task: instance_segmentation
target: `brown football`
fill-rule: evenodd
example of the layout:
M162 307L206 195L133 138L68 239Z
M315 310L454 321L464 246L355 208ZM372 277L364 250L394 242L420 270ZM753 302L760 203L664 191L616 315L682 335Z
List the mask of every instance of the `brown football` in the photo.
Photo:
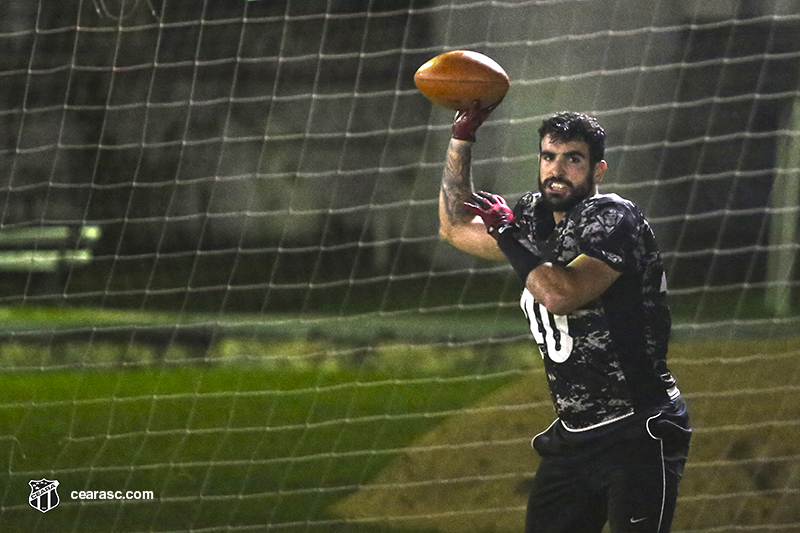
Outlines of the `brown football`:
M444 53L433 58L419 67L414 76L415 85L425 96L435 104L454 110L469 109L477 99L481 108L500 102L509 90L509 77L500 65L487 56L473 51L458 50Z

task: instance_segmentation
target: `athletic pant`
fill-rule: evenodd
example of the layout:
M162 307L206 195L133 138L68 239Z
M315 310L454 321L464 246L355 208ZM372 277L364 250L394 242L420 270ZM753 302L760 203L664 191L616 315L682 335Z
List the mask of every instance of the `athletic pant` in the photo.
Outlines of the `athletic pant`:
M575 442L575 434L566 431L558 421L545 432L534 439L534 446L542 458L533 481L526 517L526 533L600 533L607 521L613 533L630 532L666 533L670 530L678 492L678 487L688 453L691 433L683 400L679 399L669 403L663 411L623 426L621 430L611 432L585 442Z

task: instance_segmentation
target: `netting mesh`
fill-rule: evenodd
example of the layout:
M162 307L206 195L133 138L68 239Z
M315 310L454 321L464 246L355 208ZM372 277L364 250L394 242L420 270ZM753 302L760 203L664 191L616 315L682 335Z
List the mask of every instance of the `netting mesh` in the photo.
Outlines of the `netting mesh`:
M536 468L527 441L553 418L539 362L518 309L519 284L509 267L468 258L438 238L437 199L452 113L432 106L413 87L414 70L447 49L474 49L500 62L512 80L508 96L478 133L473 168L476 185L514 200L536 183L536 128L543 117L565 108L595 114L608 132L608 172L602 189L635 200L653 225L667 266L675 323L671 365L692 408L697 437L681 491L676 531L791 531L800 527L798 461L798 286L800 7L796 1L475 0L237 1L112 0L40 1L0 5L0 303L5 316L0 353L8 395L0 404L4 469L0 525L29 530L203 531L320 530L519 530L523 519L526 481ZM62 503L44 515L25 505L29 479L59 478ZM156 501L78 500L73 490L154 490Z

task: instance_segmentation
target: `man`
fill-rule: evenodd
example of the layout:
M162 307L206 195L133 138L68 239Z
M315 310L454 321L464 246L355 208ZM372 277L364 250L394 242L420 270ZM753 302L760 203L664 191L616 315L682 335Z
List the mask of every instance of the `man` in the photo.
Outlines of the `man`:
M512 211L501 196L474 192L470 173L471 150L476 131L494 109L476 107L456 114L442 180L439 207L441 236L460 249L486 259L508 260L524 285L520 304L542 355L547 379L558 418L547 430L534 437L533 446L542 458L529 497L525 532L600 532L608 521L612 532L632 531L669 532L691 433L686 408L665 361L671 320L665 301L666 284L663 267L651 228L639 209L631 202L613 194L599 194L598 189L608 166L604 158L605 132L592 117L575 113L561 113L544 120L539 131L539 179L537 189L522 196Z

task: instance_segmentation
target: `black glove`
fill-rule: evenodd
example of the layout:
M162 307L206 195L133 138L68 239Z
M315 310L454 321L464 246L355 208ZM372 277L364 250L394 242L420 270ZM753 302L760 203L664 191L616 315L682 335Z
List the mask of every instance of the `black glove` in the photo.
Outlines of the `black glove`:
M530 272L545 262L542 253L535 244L529 246L525 246L521 243L518 229L514 226L507 226L503 231L498 232L497 241L498 246L507 258L512 266L519 276L523 284L526 284L528 276Z

